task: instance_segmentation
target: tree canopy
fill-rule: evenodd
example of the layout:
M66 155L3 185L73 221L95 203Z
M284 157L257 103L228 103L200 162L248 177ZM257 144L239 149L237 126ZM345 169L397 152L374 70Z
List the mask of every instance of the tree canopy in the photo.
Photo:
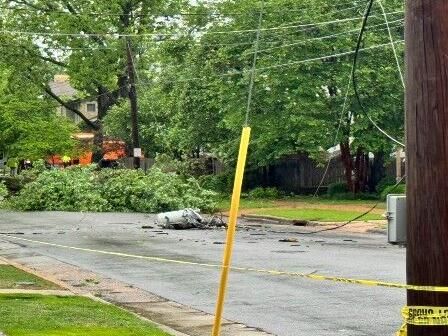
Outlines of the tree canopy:
M264 166L285 155L306 152L318 159L325 158L326 149L339 144L351 161L370 152L388 155L395 146L375 128L370 119L394 137L403 139L403 91L389 39L388 25L401 62L403 58L403 1L389 0L385 7L388 26L380 7L376 5L370 17L362 43L356 75L365 112L360 109L349 83L355 48L366 5L364 1L292 0L269 0L256 2L247 0L231 1L133 1L129 0L95 1L2 0L1 26L4 31L0 36L0 47L5 60L20 60L16 68L53 100L47 84L53 74L63 72L70 75L72 85L83 95L97 99L100 110L98 123L90 126L105 130L106 134L131 142L129 107L129 70L126 66L126 45L130 40L137 74L139 127L142 146L150 156L165 152L178 158L209 153L232 165L241 128L244 123L259 15L262 10L263 15L253 103L250 112L250 125L254 128L249 160L252 165Z

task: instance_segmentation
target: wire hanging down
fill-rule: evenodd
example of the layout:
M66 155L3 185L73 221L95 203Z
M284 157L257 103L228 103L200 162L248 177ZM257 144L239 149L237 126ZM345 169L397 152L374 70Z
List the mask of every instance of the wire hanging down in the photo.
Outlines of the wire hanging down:
M405 145L401 142L393 137L389 134L376 123L367 112L364 106L360 97L356 73L358 62L359 53L361 49L361 45L364 34L367 24L368 18L370 17L371 11L375 0L369 0L364 17L360 33L359 34L354 56L352 78L353 85L355 96L360 107L363 113L373 125L376 128L383 134L392 141L405 149Z
M342 123L347 104L350 91L351 83L352 78L350 73L344 100L343 105L339 119L338 125L333 143L333 148L337 145L339 134L342 127ZM313 197L317 197L318 194L324 182L329 170L331 163L332 159L331 155L327 163L322 177Z
M377 2L381 8L385 21L387 28L390 41L394 55L401 81L403 88L405 88L405 82L404 78L399 59L397 51L395 47L394 41L391 30L389 23L390 25L390 23L386 14L386 12L381 0L377 0Z

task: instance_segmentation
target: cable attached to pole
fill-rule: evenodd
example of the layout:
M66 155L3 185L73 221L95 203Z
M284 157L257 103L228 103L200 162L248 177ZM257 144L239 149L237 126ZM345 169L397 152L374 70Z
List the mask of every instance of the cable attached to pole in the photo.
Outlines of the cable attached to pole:
M255 50L251 72L245 122L242 133L238 157L232 196L228 227L223 259L220 282L217 300L213 327L212 332L212 336L220 336L222 320L224 309L224 305L227 289L229 273L230 273L233 250L233 246L235 238L240 200L246 163L251 131L249 124L249 119L252 102L254 87L259 46L261 31L263 16L264 4L264 0L262 0L259 17L258 26L255 43Z
M258 57L260 41L261 31L263 18L264 2L262 0L259 16L258 25L258 29L256 35L255 45L255 49L252 66L250 78L249 90L248 97L246 114L245 123L246 128L249 123L249 119L252 101L254 85L256 73L256 69Z

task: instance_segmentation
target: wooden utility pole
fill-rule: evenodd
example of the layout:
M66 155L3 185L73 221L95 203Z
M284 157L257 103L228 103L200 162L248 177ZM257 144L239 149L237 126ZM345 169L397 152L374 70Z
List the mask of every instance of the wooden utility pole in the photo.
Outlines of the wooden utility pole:
M406 6L406 41L407 75L406 109L407 119L407 156L408 170L407 219L408 224L407 271L408 283L414 285L448 286L448 0L408 0ZM408 306L425 306L448 307L448 293L408 291ZM408 325L408 336L448 336L448 326L416 326Z
M137 101L136 80L135 69L130 39L126 37L127 66L128 70L129 86L129 97L131 108L131 127L132 139L134 162L134 168L136 169L140 168L140 155L136 155L136 149L139 150L140 148L140 144L138 122L138 105Z

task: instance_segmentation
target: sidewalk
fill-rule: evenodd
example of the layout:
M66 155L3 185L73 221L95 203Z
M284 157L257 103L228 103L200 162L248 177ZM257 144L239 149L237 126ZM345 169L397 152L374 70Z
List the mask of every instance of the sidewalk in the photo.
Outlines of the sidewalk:
M74 294L94 297L101 299L135 313L156 323L160 328L177 336L205 336L211 333L213 322L213 316L204 312L179 304L122 282L93 273L49 257L25 251L19 246L12 243L0 241L0 249L2 255L5 259L0 258L0 263L6 263L55 283ZM222 336L267 336L271 334L231 321L223 320Z

